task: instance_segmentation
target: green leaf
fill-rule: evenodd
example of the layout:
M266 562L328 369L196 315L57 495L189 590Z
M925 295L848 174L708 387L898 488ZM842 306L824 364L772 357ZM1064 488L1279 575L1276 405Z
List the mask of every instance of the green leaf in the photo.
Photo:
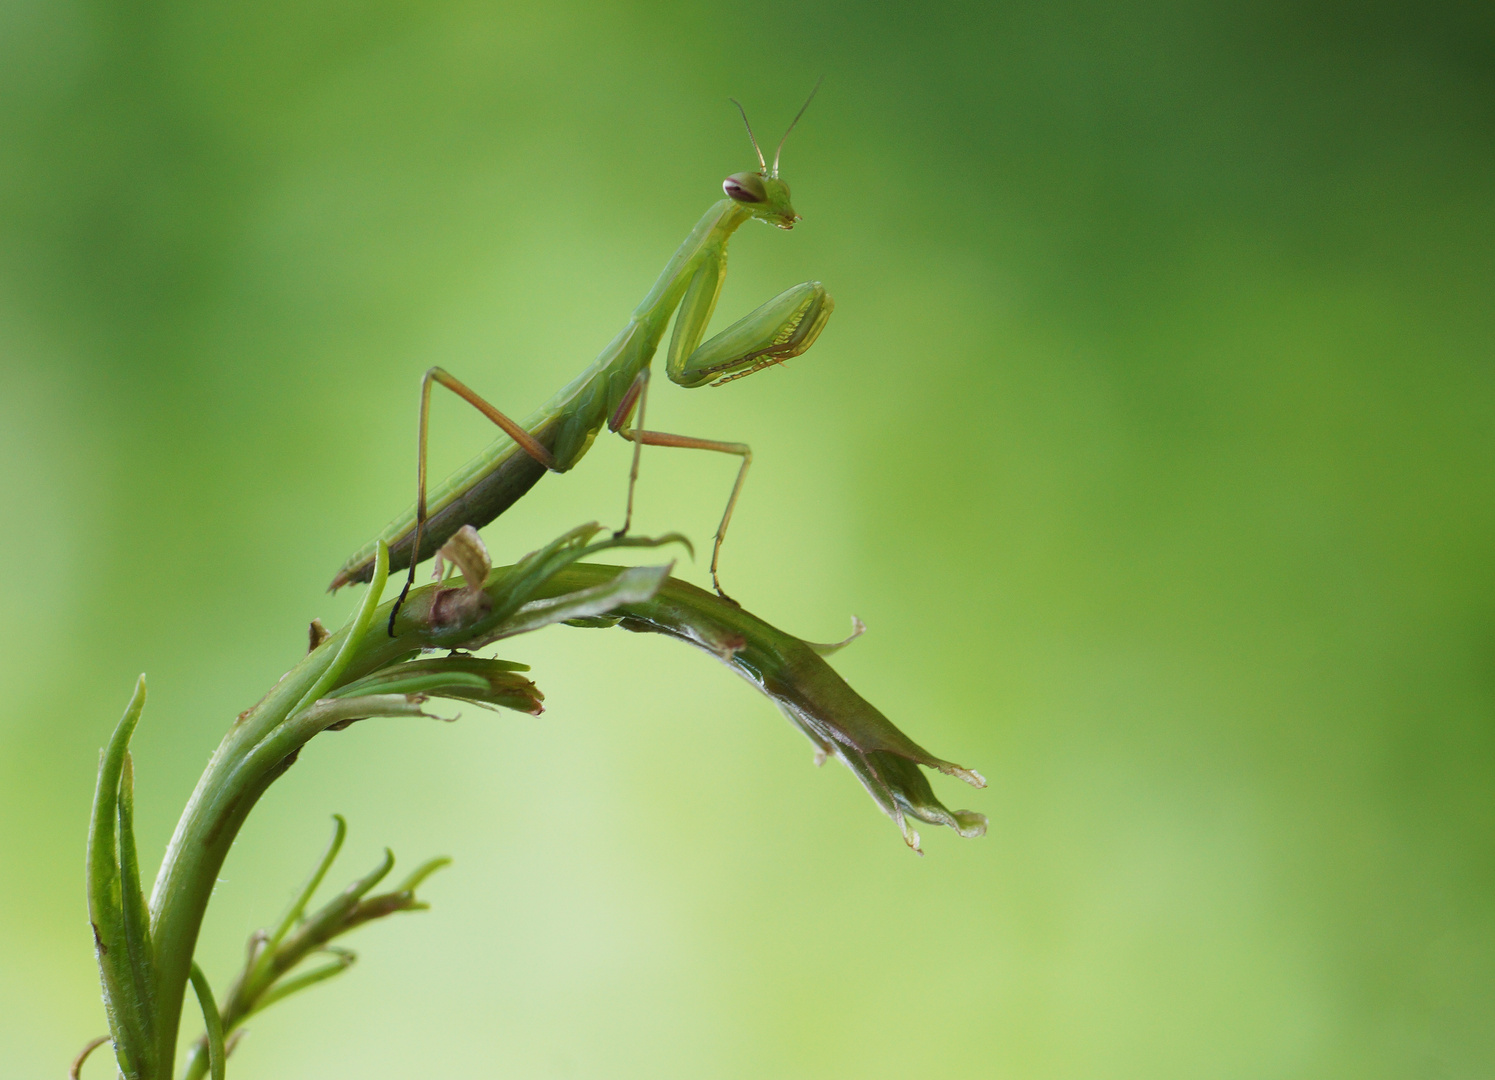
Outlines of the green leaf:
M386 848L383 861L368 874L350 884L338 896L305 920L286 940L284 946L287 951L301 956L326 943L338 932L349 914L358 904L362 897L390 873L395 861L392 851Z
M493 630L474 639L467 647L479 648L498 640L537 630L556 623L595 618L612 612L621 605L645 601L653 597L669 576L673 565L626 568L603 584L553 597L531 601L523 605L509 618Z
M343 972L355 961L354 953L328 944L366 922L395 912L421 910L427 907L414 896L414 890L432 873L451 862L446 857L429 860L418 867L392 892L369 897L367 893L390 872L395 859L388 849L377 868L351 884L313 915L302 916L341 846L347 827L339 815L333 839L305 886L299 892L273 936L261 931L251 934L245 967L223 1000L219 1023L226 1040L225 1055L232 1050L243 1021L282 999ZM184 1080L203 1080L210 1063L209 1037L205 1034L192 1044L182 1075ZM302 962L315 955L333 956L335 960L299 974L291 974Z
M353 722L374 717L418 717L432 719L442 719L424 710L423 706L428 699L427 695L416 693L399 693L340 698L324 698L302 712L296 719L304 739L320 731L345 727Z
M374 573L358 609L350 619L346 634L333 661L290 711L290 716L313 704L335 685L359 648L379 606L379 602L388 577L388 546L380 539L377 547Z
M412 894L430 875L452 864L451 857L441 856L427 860L413 871L397 888L397 892Z
M338 957L334 961L294 977L285 979L275 984L260 997L248 1015L260 1012L279 1001L309 987L343 973L357 960L356 953L341 949L328 949L323 950Z
M155 1008L155 961L149 926L149 916L142 889L133 822L133 765L130 753L126 750L123 758L118 806L119 830L118 845L123 923L133 976L141 1004L145 1030L148 1036L152 1033Z
M507 708L534 715L542 711L543 696L533 682L516 673L520 670L528 670L527 666L506 661L463 655L422 659L388 666L329 695L329 699L376 694L421 694Z
M87 856L88 901L106 1009L119 1068L127 1080L149 1075L153 1061L151 993L152 985L149 970L137 966L138 951L132 956L127 920L139 917L128 915L119 859L121 831L126 832L124 847L134 864L134 842L130 810L121 815L120 789L130 740L143 711L145 699L145 681L142 675L101 759L90 826ZM134 892L140 892L137 875Z
M513 567L501 572L503 576L490 591L493 601L492 615L497 623L501 624L534 598L551 578L575 562L606 550L631 547L652 548L674 543L682 543L689 549L689 542L677 533L656 538L640 537L611 537L596 543L588 543L602 528L594 522L576 528L525 558ZM600 611L590 614L604 614Z
M346 836L346 820L339 814L334 814L335 830L327 848L314 870L290 906L268 941L269 950L273 950L302 917L307 906L339 853Z
M207 979L199 965L194 961L191 966L190 978L203 1012L207 1036L210 1075L213 1080L224 1080L226 1067L224 1041L222 1021Z
M862 783L879 807L896 822L910 847L919 851L919 835L908 826L907 818L950 827L962 836L975 837L985 832L986 817L970 810L950 811L939 802L919 766L933 768L978 787L986 786L980 774L932 755L908 737L846 683L819 654L820 648L787 634L732 603L685 582L670 578L652 599L621 605L617 610L625 629L666 634L694 645L721 659L777 704L786 717L808 737L816 749L818 762L831 754L845 763ZM578 567L553 585L572 589L608 574L616 568L589 565Z

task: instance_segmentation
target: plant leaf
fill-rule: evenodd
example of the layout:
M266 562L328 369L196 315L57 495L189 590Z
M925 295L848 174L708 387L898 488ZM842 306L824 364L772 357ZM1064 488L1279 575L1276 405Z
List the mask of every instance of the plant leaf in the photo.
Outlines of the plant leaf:
M329 694L329 699L371 694L414 693L503 707L534 715L542 711L543 695L531 681L518 674L516 670L528 670L527 666L506 661L463 655L452 655L393 664Z
M624 629L666 634L701 648L726 663L777 704L786 717L812 741L819 761L831 754L843 761L864 785L879 807L898 824L909 847L919 850L919 835L908 827L906 817L950 827L965 837L980 836L986 828L986 817L973 811L950 811L939 802L918 766L936 769L980 788L986 785L980 774L934 756L909 738L847 684L809 643L788 635L741 608L691 584L671 578L648 600L618 607ZM579 566L553 585L573 589L613 570L607 566Z
M314 703L335 685L359 647L373 620L388 576L388 546L380 539L377 546L374 572L359 607L349 621L348 629L333 660L287 715L294 717L296 713Z
M209 1069L212 1080L225 1080L226 1062L222 1022L207 979L199 965L194 961L191 966L190 977L204 1016L207 1038L209 1061Z
M339 814L334 814L335 830L327 848L318 864L290 906L268 941L267 953L275 948L302 917L307 906L339 853L346 836L346 820Z
M90 826L87 857L88 900L105 1003L117 1062L127 1080L149 1074L153 1058L152 1015L149 1006L146 973L136 968L131 953L119 859L120 789L129 743L145 704L145 681L142 675L101 759ZM126 846L133 852L133 835Z
M147 1037L152 1033L155 1008L155 970L154 953L149 926L149 914L143 895L133 823L133 766L130 752L126 750L123 757L118 805L119 830L118 846L123 924L132 972L141 1006Z
M325 950L337 956L336 960L292 978L285 979L275 984L258 999L249 1015L262 1011L271 1005L302 990L343 973L356 961L356 954L347 950Z
M588 543L602 528L596 523L590 523L574 529L527 556L512 567L501 570L502 578L495 583L491 575L489 594L492 600L491 619L500 626L535 597L556 574L578 561L606 550L630 547L652 548L679 542L689 548L688 540L677 533L655 538L632 536L610 537L595 543ZM471 649L479 646L467 644Z
M672 565L632 567L623 570L608 582L562 595L528 602L492 631L473 640L468 647L476 649L502 639L533 631L560 622L595 618L612 612L621 605L641 602L652 598L670 574Z

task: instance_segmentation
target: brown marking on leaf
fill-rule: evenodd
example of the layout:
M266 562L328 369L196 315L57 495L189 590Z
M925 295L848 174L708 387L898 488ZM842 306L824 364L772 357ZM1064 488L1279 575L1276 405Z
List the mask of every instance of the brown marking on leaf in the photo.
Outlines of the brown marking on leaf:
M309 624L308 633L308 653L313 652L331 635L319 618L313 618Z
M202 842L205 847L210 847L229 820L238 804L240 797L236 795L224 808L205 837Z
M439 590L431 604L429 621L432 628L440 630L459 626L476 620L491 611L492 601L486 592L464 588Z

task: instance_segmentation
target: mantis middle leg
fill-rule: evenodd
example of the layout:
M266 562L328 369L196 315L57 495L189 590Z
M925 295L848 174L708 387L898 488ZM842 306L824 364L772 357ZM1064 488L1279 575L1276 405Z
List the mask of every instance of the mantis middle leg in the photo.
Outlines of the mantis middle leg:
M720 550L752 460L752 451L748 444L707 439L647 430L629 426L636 403L638 424L644 423L644 409L649 381L649 370L644 368L610 420L609 427L634 445L625 522L619 533L626 533L630 524L641 449L645 445L707 450L740 456L742 460L723 515L715 535L710 570L714 589L724 599L733 600L720 586L718 571Z

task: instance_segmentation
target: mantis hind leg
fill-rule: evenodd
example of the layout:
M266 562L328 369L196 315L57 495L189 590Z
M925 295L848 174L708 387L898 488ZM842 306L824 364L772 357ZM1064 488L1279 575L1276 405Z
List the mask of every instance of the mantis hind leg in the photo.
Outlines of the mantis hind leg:
M399 596L392 608L387 629L389 636L393 637L395 620L414 583L417 563L427 516L427 455L431 388L433 384L442 385L473 406L508 435L527 454L547 468L555 467L555 459L551 452L520 425L439 366L433 366L423 374L419 408L416 518L408 576Z

